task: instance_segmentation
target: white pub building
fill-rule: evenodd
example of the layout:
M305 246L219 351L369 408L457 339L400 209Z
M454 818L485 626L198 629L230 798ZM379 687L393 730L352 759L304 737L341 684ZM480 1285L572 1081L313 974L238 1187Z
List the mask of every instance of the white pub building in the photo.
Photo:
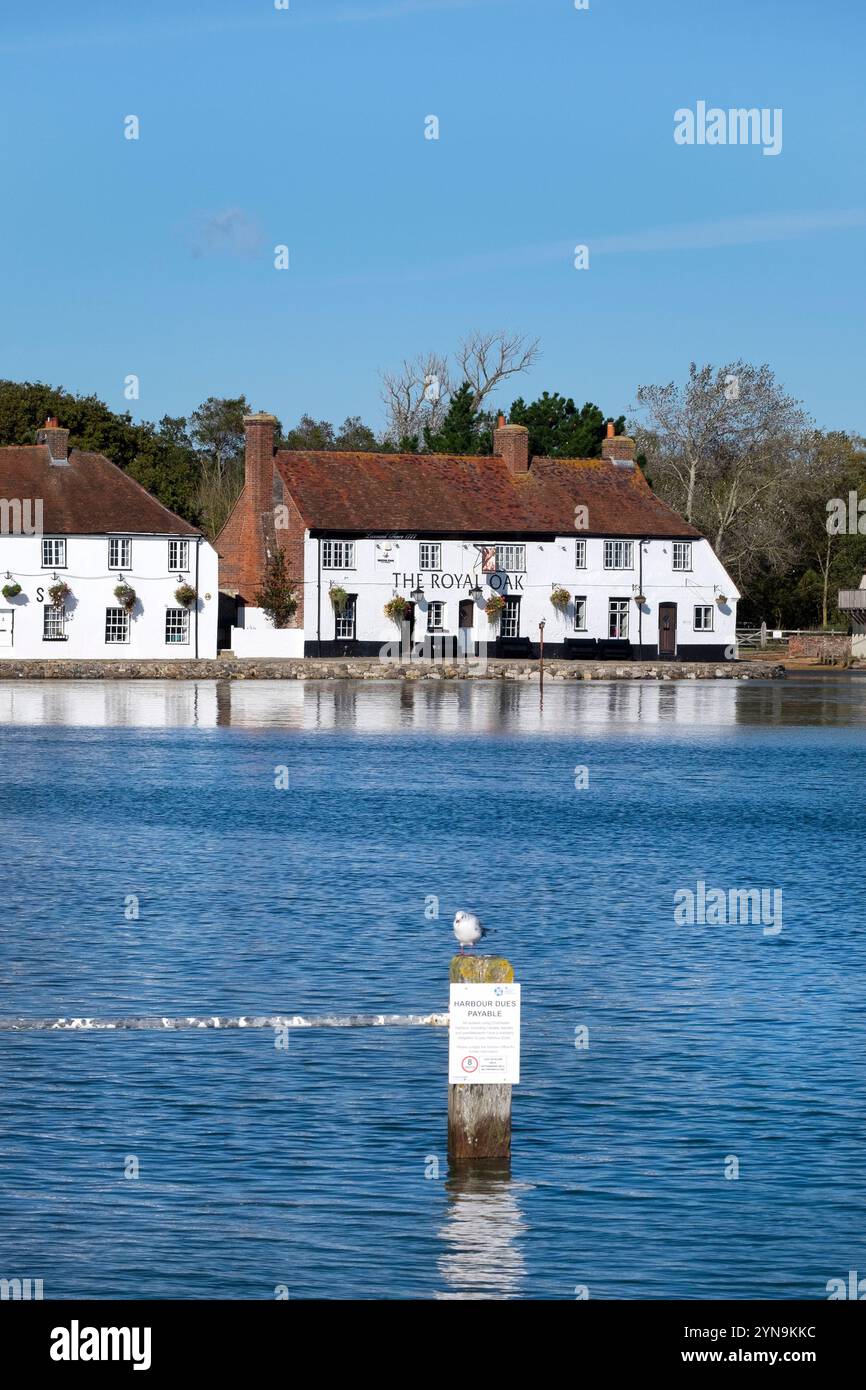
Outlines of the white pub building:
M655 496L634 459L634 442L609 430L599 459L529 458L527 429L499 420L492 456L274 451L274 417L247 416L245 488L216 543L232 648L237 656L388 656L410 644L416 655L538 657L542 622L546 655L565 658L721 660L735 653L736 588L706 539ZM256 602L268 558L277 544L284 548L299 602L291 627L275 630Z
M0 659L177 659L216 656L218 580L216 551L193 526L170 512L128 475L100 454L68 449L69 432L51 418L37 434L37 445L0 447Z

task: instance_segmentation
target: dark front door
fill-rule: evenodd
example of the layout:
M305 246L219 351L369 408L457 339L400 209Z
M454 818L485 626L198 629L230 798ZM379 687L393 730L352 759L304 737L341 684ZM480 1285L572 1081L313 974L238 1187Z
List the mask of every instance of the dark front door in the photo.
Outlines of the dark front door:
M677 605L673 603L661 603L659 607L659 657L673 658L676 654L676 627Z

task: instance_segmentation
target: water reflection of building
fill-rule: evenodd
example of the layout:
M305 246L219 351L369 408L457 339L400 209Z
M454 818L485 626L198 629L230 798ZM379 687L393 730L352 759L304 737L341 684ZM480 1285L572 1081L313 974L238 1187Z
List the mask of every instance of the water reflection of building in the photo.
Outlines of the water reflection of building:
M134 727L157 728L186 727L214 727L217 722L217 681L137 680L45 680L41 681L0 681L0 723L14 725L63 725L75 727Z
M523 1186L511 1180L509 1166L500 1164L472 1163L453 1166L445 1185L448 1201L444 1223L437 1234L445 1247L437 1262L443 1285L436 1295L438 1299L490 1299L519 1297L523 1290L525 1264L519 1241L526 1228L518 1198Z
M63 724L79 726L283 728L300 731L349 730L364 734L422 733L444 735L572 734L584 740L618 734L666 735L679 730L712 735L737 725L849 721L860 708L856 676L793 678L787 682L693 681L546 681L542 709L537 681L328 681L0 681L0 722L10 724Z

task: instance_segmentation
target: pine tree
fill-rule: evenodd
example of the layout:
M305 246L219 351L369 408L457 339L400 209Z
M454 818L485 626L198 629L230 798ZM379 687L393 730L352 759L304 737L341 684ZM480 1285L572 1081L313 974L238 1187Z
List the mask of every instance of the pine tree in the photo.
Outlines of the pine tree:
M462 455L487 454L492 453L492 434L488 417L477 413L474 408L474 397L470 385L466 382L454 393L440 430L433 434L427 426L424 433L426 447L431 452Z

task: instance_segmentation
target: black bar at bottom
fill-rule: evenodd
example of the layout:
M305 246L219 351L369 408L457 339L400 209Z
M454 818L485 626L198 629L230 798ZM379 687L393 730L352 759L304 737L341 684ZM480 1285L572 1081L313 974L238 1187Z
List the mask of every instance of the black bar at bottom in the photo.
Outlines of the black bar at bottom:
M562 1351L610 1371L666 1372L673 1367L808 1366L826 1378L828 1373L859 1365L865 1325L860 1307L845 1306L846 1301L472 1301L471 1308L455 1309L437 1301L306 1301L293 1299L256 1302L56 1301L55 1302L0 1301L0 1337L4 1364L19 1366L18 1376L31 1372L91 1381L106 1372L114 1376L131 1374L136 1382L174 1380L179 1373L214 1374L222 1384L230 1373L281 1367L288 1376L297 1362L294 1351L319 1346L321 1369L331 1373L342 1363L349 1372L377 1370L401 1363L408 1370L402 1335L465 1326L465 1319L493 1321L502 1329L503 1342L483 1377L502 1373L507 1349L521 1324L543 1322L546 1337L561 1335ZM498 1373L492 1363L506 1353ZM545 1360L549 1359L551 1343L545 1342Z

